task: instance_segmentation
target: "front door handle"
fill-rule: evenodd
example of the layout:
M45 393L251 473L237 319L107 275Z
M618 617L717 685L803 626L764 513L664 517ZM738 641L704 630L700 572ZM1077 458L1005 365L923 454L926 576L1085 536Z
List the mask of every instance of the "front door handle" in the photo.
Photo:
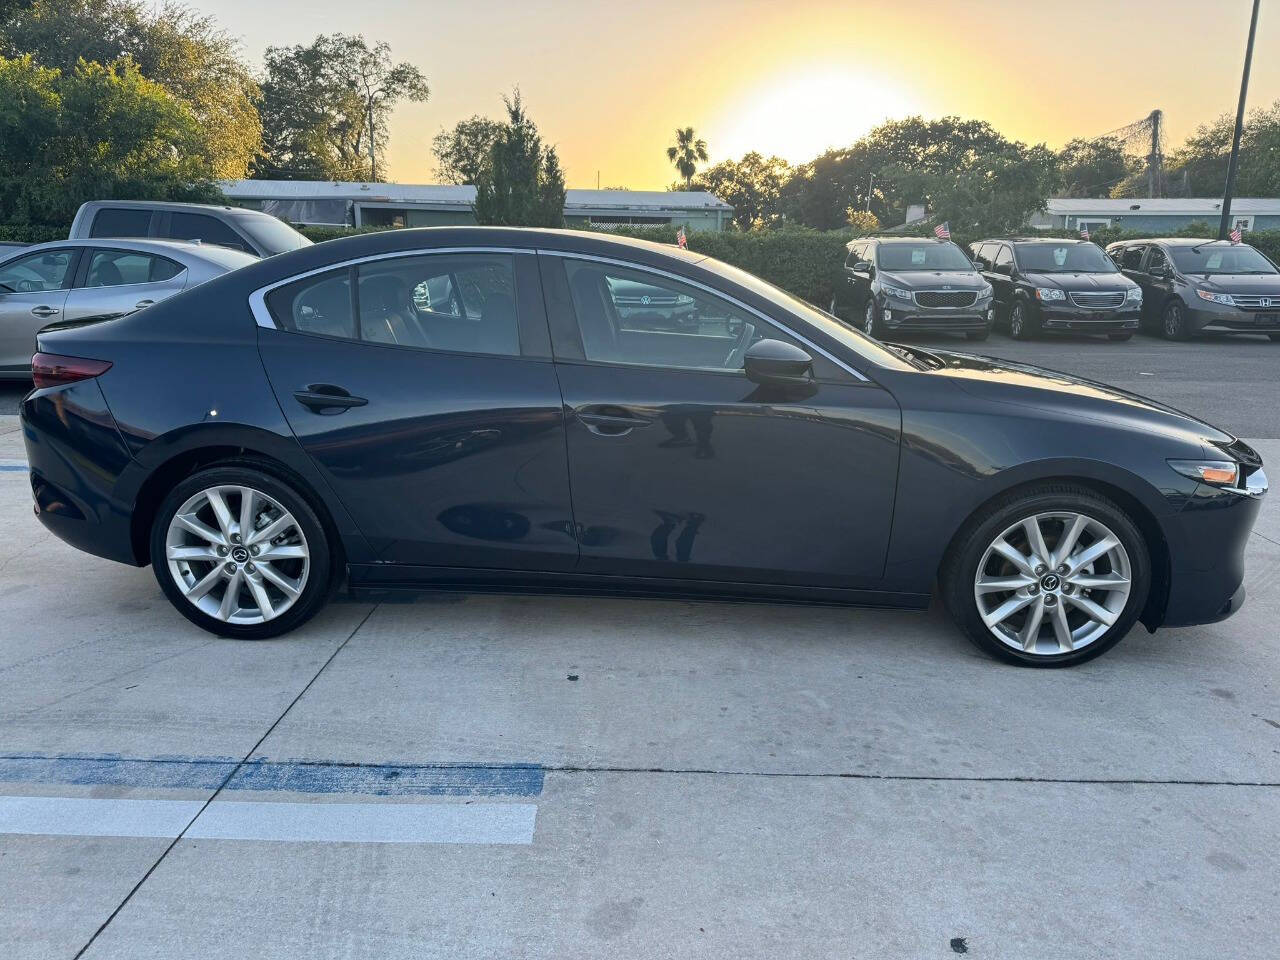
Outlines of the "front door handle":
M139 310L151 305L155 302L153 299L144 299L139 301L135 305L135 309Z
M41 305L34 307L31 311L32 315L41 318L46 318L54 316L59 313L58 309L50 307L46 305Z
M636 428L650 425L651 420L637 415L623 407L611 405L581 407L575 411L575 416L592 433L601 436L624 436Z
M293 395L298 402L320 415L335 415L351 408L366 405L368 401L366 398L354 396L341 387L330 384L310 384L304 390L296 391Z

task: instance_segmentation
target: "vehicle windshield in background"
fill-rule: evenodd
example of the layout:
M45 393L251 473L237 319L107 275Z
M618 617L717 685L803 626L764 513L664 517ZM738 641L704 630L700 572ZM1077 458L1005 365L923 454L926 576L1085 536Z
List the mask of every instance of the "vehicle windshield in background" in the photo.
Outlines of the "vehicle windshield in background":
M878 266L881 270L893 272L928 271L974 271L974 265L953 242L922 241L918 244L906 243L883 243L878 246Z
M237 218L238 226L243 230L270 255L286 252L306 246L312 245L312 241L287 224L273 217L250 216Z
M1254 248L1246 245L1230 245L1225 243L1215 242L1193 247L1171 246L1169 251L1178 270L1184 274L1277 274L1276 267Z
M1116 273L1118 268L1099 247L1092 243L1068 243L1060 245L1039 243L1029 244L1015 244L1016 257L1021 271L1029 273Z

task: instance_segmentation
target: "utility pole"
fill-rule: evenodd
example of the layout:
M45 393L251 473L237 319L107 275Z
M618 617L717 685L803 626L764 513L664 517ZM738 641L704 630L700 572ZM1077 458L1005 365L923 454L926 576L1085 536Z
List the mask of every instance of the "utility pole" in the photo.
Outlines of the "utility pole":
M1162 126L1163 112L1159 109L1155 109L1148 118L1151 126L1151 147L1148 162L1148 196L1152 198L1163 192L1163 176L1162 163L1163 157L1161 148Z
M367 100L367 111L369 131L369 151L371 163L371 181L376 183L376 155L374 109L374 100L372 91L366 86Z
M1254 0L1246 50L1236 121L1224 192L1218 239L1226 240L1230 231L1231 219L1231 207L1238 165L1238 158L1244 120L1248 85L1260 4L1260 0Z

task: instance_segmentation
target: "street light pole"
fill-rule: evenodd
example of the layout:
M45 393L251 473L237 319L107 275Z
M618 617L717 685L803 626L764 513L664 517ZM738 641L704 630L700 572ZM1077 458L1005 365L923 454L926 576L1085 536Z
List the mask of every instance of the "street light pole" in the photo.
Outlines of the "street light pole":
M1237 115L1224 192L1218 239L1226 240L1230 231L1231 207L1238 164L1238 158L1244 120L1247 92L1259 10L1261 0L1254 0L1243 71Z

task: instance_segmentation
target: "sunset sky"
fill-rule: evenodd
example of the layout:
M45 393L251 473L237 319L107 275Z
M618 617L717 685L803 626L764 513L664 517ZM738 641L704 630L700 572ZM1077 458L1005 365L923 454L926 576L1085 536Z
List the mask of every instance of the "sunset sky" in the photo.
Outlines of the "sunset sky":
M886 117L956 115L987 120L1008 136L1057 147L1074 136L1096 136L1163 108L1171 148L1202 122L1235 109L1250 8L1249 0L1092 0L808 2L766 3L747 0L651 0L647 2L491 0L428 3L421 0L192 0L242 41L246 58L259 67L264 47L310 41L317 33L348 32L391 43L396 58L414 62L429 78L433 94L427 103L402 106L395 112L389 156L391 179L403 182L434 182L431 136L472 113L500 116L502 94L518 85L545 138L557 145L571 186L616 186L660 190L676 177L664 153L677 126L691 125L708 141L713 163L754 149L800 163L829 147L850 143ZM1280 14L1262 4L1249 103L1256 108L1280 99Z

